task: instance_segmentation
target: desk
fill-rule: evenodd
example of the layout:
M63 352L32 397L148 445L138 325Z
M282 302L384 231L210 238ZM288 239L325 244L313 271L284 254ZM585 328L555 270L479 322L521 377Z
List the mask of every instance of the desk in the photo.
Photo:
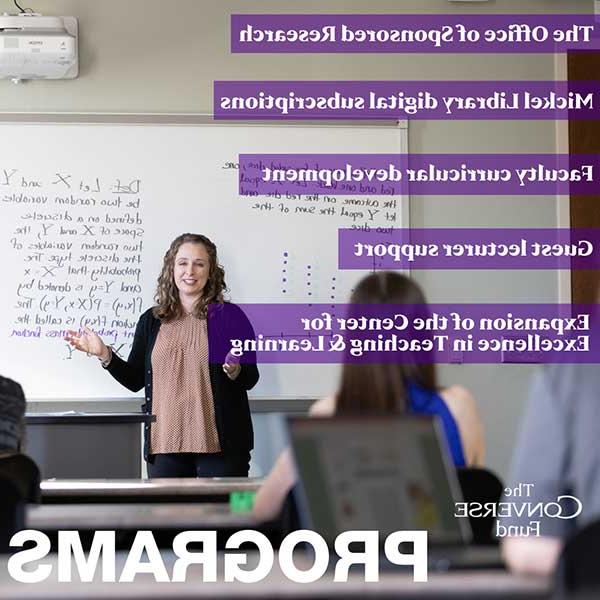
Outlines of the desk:
M81 531L110 530L135 531L145 529L153 530L234 529L252 528L257 524L250 513L235 514L231 512L228 504L198 503L190 504L153 504L149 503L139 504L64 504L28 506L26 521L27 527L45 532L76 529Z
M38 464L43 478L56 477L70 478L93 477L138 477L141 473L141 425L155 420L154 416L141 413L75 413L71 414L38 413L26 415L27 435L27 452Z
M59 531L78 530L82 546L87 553L91 547L95 532L101 530L115 531L115 549L126 551L130 549L138 531L143 530L152 531L157 546L165 551L171 551L174 537L182 531L216 530L218 549L224 549L226 540L235 532L244 529L255 529L258 525L250 513L232 513L228 504L199 503L189 504L150 504L91 504L62 504L29 506L26 515L26 527L43 532L49 537L52 551L57 551Z
M264 480L260 478L243 478L176 478L143 480L139 479L91 479L69 480L60 479L44 480L41 484L42 500L43 504L73 502L80 503L105 502L125 502L130 503L155 502L228 502L230 493L241 491L256 492Z
M331 574L326 574L318 583L300 584L288 581L279 568L277 558L269 575L259 584L248 584L237 582L224 582L221 553L217 583L202 582L202 566L193 564L187 569L186 583L156 583L151 575L139 575L133 583L103 583L99 581L101 569L96 570L97 579L92 583L76 583L77 571L73 569L73 583L57 583L57 555L50 555L41 561L52 566L51 576L44 582L36 584L20 584L9 577L6 567L6 558L0 559L0 597L15 600L60 600L72 598L83 598L90 600L113 598L160 599L174 600L186 598L294 598L335 597L339 598L390 597L409 599L423 599L444 598L481 600L487 598L502 600L524 598L541 600L549 597L552 583L548 580L517 577L502 571L463 571L448 573L430 573L428 583L415 584L410 575L400 572L382 572L378 583L364 583L359 575L351 574L347 583L336 583L331 580ZM172 552L165 552L161 554L170 577L175 558ZM120 576L126 557L125 553L117 553L116 578ZM256 564L256 556L250 556L249 564ZM303 568L301 561L296 560L296 567Z

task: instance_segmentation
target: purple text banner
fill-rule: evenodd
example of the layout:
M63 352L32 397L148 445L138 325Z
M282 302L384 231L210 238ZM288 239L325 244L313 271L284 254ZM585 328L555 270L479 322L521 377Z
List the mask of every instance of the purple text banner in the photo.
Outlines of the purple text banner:
M233 14L231 18L231 51L235 53L373 53L546 53L563 52L569 49L586 49L598 34L598 26L592 14L556 14L552 15L530 14L462 15L452 14L318 14Z
M366 230L360 229L340 229L338 268L343 269L377 270L382 269L506 269L564 269L600 269L600 229L555 229L445 228L407 229Z
M239 159L239 190L242 195L267 195L277 193L333 193L337 195L472 195L596 195L600 187L600 155L510 154L473 155L467 154L434 154L430 155L410 154L240 154Z
M303 304L247 304L239 306L226 304L209 306L209 311L225 311L224 319L227 323L227 334L222 329L209 331L210 354L217 362L227 355L242 363L414 363L564 363L600 363L600 327L598 305L514 304L393 304L359 305Z
M215 81L213 102L215 119L261 119L270 120L367 119L498 120L518 119L537 120L580 120L600 118L599 100L600 86L599 81L460 81Z

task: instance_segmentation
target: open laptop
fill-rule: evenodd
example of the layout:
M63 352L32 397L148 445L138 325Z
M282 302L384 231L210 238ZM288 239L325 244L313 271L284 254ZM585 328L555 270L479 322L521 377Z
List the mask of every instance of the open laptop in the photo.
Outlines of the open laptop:
M427 530L430 569L466 568L499 568L503 566L498 548L487 546L470 546L471 532L468 518L455 518L455 502L462 501L454 466L449 463L450 454L437 418L409 415L404 416L366 416L323 418L292 418L288 420L290 441L298 472L299 483L295 493L301 527L319 532L332 549L338 533L349 530L379 530L382 545L388 534L400 530Z

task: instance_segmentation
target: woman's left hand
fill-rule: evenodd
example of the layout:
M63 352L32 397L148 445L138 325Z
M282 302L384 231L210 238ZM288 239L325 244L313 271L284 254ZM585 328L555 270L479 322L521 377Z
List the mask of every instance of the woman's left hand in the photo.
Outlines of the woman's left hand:
M239 358L234 356L229 352L226 357L223 366L223 370L226 374L230 380L235 380L239 375L241 371L241 366L239 363Z

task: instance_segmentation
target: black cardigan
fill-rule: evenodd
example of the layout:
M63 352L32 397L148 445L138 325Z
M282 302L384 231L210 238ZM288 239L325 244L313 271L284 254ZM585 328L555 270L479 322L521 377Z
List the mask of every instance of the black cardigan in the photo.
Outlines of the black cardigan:
M241 364L241 372L235 380L231 381L222 368L225 356L211 341L213 335L225 340L236 338L241 336L254 338L254 333L249 322L239 307L227 303L227 311L209 311L208 323L209 337L209 372L214 403L215 419L221 448L223 452L239 452L248 451L253 448L253 432L248 401L247 390L252 389L259 379L259 375L254 354L246 354L245 364ZM117 381L134 393L145 387L145 400L141 410L150 415L152 411L152 369L151 358L153 349L161 324L150 309L141 315L137 325L130 354L126 362L114 353L107 369ZM150 425L145 423L144 440L144 457L152 463L152 458L149 454L150 432ZM239 331L239 322L244 323L244 332ZM235 311L237 318L232 320L230 311ZM232 321L238 322L233 331Z

